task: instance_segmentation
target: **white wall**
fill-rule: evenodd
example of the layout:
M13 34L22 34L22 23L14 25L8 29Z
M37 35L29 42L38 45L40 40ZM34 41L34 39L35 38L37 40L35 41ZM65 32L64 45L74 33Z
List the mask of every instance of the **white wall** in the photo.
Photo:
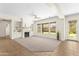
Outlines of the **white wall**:
M65 33L66 37L64 38L68 39L79 40L79 14L74 14L72 15L66 16L65 19L66 20L65 23L65 29L66 29ZM76 20L77 21L76 28L77 36L74 38L69 36L69 23L68 22L73 20Z
M60 19L60 18L56 21L58 22L57 26L57 30L58 30L60 35L58 36L60 36L60 40L63 40L61 41L65 40L65 27L64 29L65 25L64 20L66 19Z
M52 22L56 22L56 31L59 31L61 41L62 40L64 40L64 27L63 29L64 25L64 20L62 19L57 18L59 17L51 17L53 18L48 19L50 18L46 19L37 21L32 25L33 27L33 35L44 36L45 37L57 39L57 34L50 35L52 34L45 35L41 33L38 33L37 30L37 24L46 23Z
M10 26L11 25L7 24L6 29L6 35L10 35Z
M20 18L19 17L11 16L0 16L1 20L3 19L7 20L11 20L10 27L11 25L10 35L11 39L19 38L23 35L21 34L23 33L15 31L15 25L16 21L20 21ZM3 25L0 25L0 26L3 31L3 32L1 30L1 35L4 36L3 33L6 35L6 34L10 34L8 32L6 33L6 29L5 24L7 23L3 23ZM2 23L1 22L1 24L2 24Z
M15 26L16 22L20 20L20 18L16 17L12 17L11 20L12 18L11 27L11 31L12 35L11 38L13 39L17 38L21 38L22 36L22 32L17 32Z
M0 22L0 37L2 37L6 36L6 23L1 21Z
M20 18L21 17L23 18L23 28L25 25L25 23L27 27L31 27L30 26L33 22L35 20L32 16L31 13L34 12L34 14L35 14L41 18L48 18L50 15L50 17L55 16L57 16L57 12L55 6L54 4L51 5L50 3L49 5L43 4L0 4L0 8L1 6L0 10L1 14L0 12L0 18L6 19L10 19L11 21L11 37L12 39L21 37L21 32L16 32L15 29L15 22L18 20L20 20ZM59 14L61 17L62 18L63 18L63 19L56 18L57 19L53 18L55 19L51 19L40 21L36 21L38 22L33 24L34 28L34 32L30 32L33 34L39 35L43 35L41 34L36 33L37 28L36 24L39 23L41 23L53 21L57 21L58 23L57 24L58 28L57 26L58 29L61 33L60 32L61 36L60 34L62 41L64 38L64 36L67 40L68 38L67 34L68 36L68 25L66 25L66 33L65 31L66 37L64 35L64 28L63 30L64 26L64 18L62 17L65 15L71 14L74 13L78 13L79 11L79 4L73 4L69 3L71 4L66 3L66 4L61 3L59 4L58 5L58 6L60 10L61 11L58 11L60 14L62 11L63 15ZM65 19L66 21L65 20L66 24L68 24L67 21L71 19L77 19L73 17L69 17ZM51 36L52 38L56 38L56 35L50 36L52 35L48 35L48 37ZM77 26L79 29L78 25L79 21L78 21ZM77 28L78 33L79 35L79 31ZM20 17L15 17L17 16L20 16ZM8 8L7 9L7 10L4 9ZM27 7L25 6L27 5ZM29 9L28 7L29 5ZM25 29L24 31L26 31ZM78 35L77 37L79 37ZM78 17L77 18L78 20Z

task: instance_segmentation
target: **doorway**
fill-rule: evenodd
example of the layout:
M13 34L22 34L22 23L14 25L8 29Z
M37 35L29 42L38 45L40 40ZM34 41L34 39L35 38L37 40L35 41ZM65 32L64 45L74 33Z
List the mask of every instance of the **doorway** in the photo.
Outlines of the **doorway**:
M68 21L68 36L69 40L77 40L77 20L70 20L72 21Z
M9 21L7 22L6 23L6 38L9 38L10 40L11 32L11 22Z
M10 39L11 35L11 21L2 19L1 21L0 19L0 38L4 38L7 39L5 38Z

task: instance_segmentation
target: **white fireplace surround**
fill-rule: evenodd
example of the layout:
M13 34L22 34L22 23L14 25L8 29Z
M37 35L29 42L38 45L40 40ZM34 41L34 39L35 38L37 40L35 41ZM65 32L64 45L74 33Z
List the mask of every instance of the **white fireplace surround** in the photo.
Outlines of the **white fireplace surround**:
M24 35L25 32L29 32L29 38L32 34L31 29L30 27L26 27L28 28L24 28L23 31L23 38L25 38Z

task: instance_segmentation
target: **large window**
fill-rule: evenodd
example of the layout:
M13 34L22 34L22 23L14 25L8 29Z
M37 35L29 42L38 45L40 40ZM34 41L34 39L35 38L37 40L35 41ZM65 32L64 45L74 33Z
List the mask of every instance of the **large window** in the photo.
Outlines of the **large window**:
M41 33L41 24L37 24L37 32Z
M49 23L43 23L42 26L42 32L45 33L49 32Z
M37 32L40 33L42 32L44 34L49 34L56 33L56 22L51 22L47 23L37 24Z
M50 32L52 33L56 33L56 22L51 22L50 25Z
M76 22L78 21L69 21L69 35L73 37L76 36Z

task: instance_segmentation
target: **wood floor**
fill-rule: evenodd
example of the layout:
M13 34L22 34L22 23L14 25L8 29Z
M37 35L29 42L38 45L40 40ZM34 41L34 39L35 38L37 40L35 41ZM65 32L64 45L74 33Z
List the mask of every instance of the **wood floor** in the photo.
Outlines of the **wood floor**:
M79 42L75 41L62 41L58 47L52 52L36 52L36 55L41 55L44 56L42 55L49 56L79 56Z
M79 56L79 42L75 41L62 41L56 49L52 52L34 52L30 51L26 48L22 46L13 40L4 38L0 38L0 55L3 56Z
M55 50L54 51L52 55L54 55L57 56L55 55L62 56L79 56L79 42L77 41L71 40L73 41L69 40L71 41L68 40L66 41L64 41L60 43L59 47Z
M0 55L3 56L23 56L28 55L29 56L34 54L27 49L22 46L13 40L4 38L0 38Z

